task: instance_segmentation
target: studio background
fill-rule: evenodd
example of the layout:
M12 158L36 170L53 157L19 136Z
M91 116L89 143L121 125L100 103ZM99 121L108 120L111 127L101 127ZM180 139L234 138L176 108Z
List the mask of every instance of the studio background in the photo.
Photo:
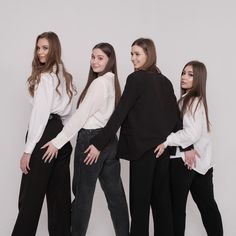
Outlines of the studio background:
M235 185L236 173L235 147L236 115L235 102L236 98L235 91L236 34L235 30L236 16L235 12L236 6L235 1L231 0L220 1L216 0L179 0L175 1L165 0L102 0L98 1L62 0L43 0L39 1L31 0L0 0L0 55L1 95L0 138L1 143L0 156L0 185L1 189L0 200L0 236L10 236L18 211L17 207L21 175L19 161L24 149L24 139L30 115L26 80L30 74L36 36L45 31L53 31L57 33L61 41L63 54L63 60L68 71L73 74L79 95L86 83L89 67L89 61L92 47L96 44L102 42L109 42L114 46L117 56L120 82L123 90L127 75L134 70L130 61L130 44L139 37L148 37L153 39L157 48L157 63L162 72L172 81L177 98L179 95L179 81L181 71L185 63L193 59L201 60L206 64L208 71L207 95L212 131L214 167L214 177L215 195L223 220L225 236L236 236L235 224L236 212L236 189ZM110 236L115 235L105 199L98 183L94 199L93 208L87 235L92 236ZM187 207L187 213L186 236L206 236L198 210L190 196ZM44 205L39 224L37 236L47 236L47 213ZM122 160L122 177L128 200L129 168L129 163ZM73 175L73 155L70 166ZM152 221L149 235L153 235Z

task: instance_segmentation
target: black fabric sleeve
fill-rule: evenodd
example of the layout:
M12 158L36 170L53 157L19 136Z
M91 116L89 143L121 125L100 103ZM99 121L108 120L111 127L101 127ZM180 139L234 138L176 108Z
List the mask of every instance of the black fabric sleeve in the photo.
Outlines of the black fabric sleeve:
M119 128L122 124L130 110L133 106L140 95L142 88L139 77L135 72L128 76L124 90L120 100L115 110L111 116L106 126L100 131L98 135L97 135L91 139L90 144L92 144L99 150L103 150L110 140L115 135Z

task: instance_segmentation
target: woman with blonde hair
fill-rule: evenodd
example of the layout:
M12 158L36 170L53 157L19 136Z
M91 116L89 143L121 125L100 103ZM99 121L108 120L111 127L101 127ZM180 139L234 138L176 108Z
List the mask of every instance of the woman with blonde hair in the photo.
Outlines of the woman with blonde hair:
M57 153L57 158L48 163L44 163L43 157L45 150L41 149L42 145L52 139L60 132L63 127L63 123L70 114L72 105L71 102L73 95L72 76L67 72L61 59L61 46L58 36L53 32L46 32L39 35L36 40L31 76L28 79L28 84L29 92L32 97L32 108L26 140L25 149L20 161L20 167L23 173L21 183L19 199L19 213L11 236L34 236L36 232L41 210L45 195L47 200L48 218L48 228L50 236L70 236L70 219L71 203L70 176L69 165L72 148L69 142Z

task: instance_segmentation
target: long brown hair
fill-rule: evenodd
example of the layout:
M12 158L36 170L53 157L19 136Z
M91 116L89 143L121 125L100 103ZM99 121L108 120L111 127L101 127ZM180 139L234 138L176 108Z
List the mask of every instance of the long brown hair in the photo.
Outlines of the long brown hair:
M104 71L102 71L98 76L98 73L94 72L91 66L90 66L88 78L87 83L80 96L78 101L77 106L78 107L79 105L83 100L89 87L93 80L94 80L99 76L101 76L107 73L107 72L111 72L114 74L115 80L114 78L115 92L115 106L117 105L119 100L121 96L121 91L119 82L118 77L117 68L116 57L115 52L113 46L108 43L100 43L96 45L95 45L92 50L96 49L100 49L101 50L106 54L109 59L105 68Z
M139 38L133 42L131 46L135 46L136 45L142 48L147 56L147 60L143 67L138 70L144 70L161 73L160 69L156 66L157 57L155 45L153 41L153 40L146 38Z
M189 61L184 67L181 74L182 76L184 69L188 66L192 66L193 72L193 83L192 88L188 90L188 92L187 93L186 89L181 88L181 97L179 101L178 102L182 104L182 108L181 111L182 117L186 112L187 111L191 111L194 115L195 113L197 108L201 101L203 103L205 111L206 117L207 126L207 130L210 131L210 123L208 113L208 107L206 97L206 91L207 71L206 67L202 62L198 61ZM192 107L193 103L196 98L198 99L198 102L194 111L192 111Z
M32 63L32 71L31 75L28 79L28 89L31 96L34 96L34 92L38 85L40 81L41 73L48 72L48 73L55 72L58 76L59 72L59 69L62 68L62 70L66 83L66 90L71 102L71 100L73 95L73 91L75 91L75 90L72 84L72 75L66 71L62 60L61 59L61 45L58 36L53 32L45 32L37 36L34 52L34 57ZM47 57L47 59L45 63L41 63L39 59L37 54L38 48L37 44L38 44L39 39L43 39L41 38L47 39L49 44L49 51ZM58 88L60 84L60 81L58 77L58 80L58 84L56 88L56 91L60 94Z

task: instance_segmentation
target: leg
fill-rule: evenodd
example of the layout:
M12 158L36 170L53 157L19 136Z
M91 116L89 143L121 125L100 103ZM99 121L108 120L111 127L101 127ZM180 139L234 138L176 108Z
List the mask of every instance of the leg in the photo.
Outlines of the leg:
M41 139L35 148L31 156L30 163L30 170L27 175L23 174L21 183L19 199L19 211L18 215L13 231L12 236L22 236L20 235L28 236L35 236L41 211L43 202L47 189L47 187L53 167L55 161L54 160L50 163L45 164L42 158L45 150L40 149L42 145L49 141L47 133L51 131L52 126L47 126L43 135Z
M146 152L140 159L136 160L130 162L130 202L131 224L131 236L149 236L149 223L150 207L151 201L152 185L153 181L155 164L156 160L153 154L152 155L153 149L152 151Z
M86 234L90 216L95 188L98 176L102 167L102 162L99 157L98 162L92 165L87 165L83 162L86 156L84 152L89 145L89 141L92 135L86 131L80 131L79 133L75 150L74 166L73 187L73 191L75 198L72 203L72 236L85 236Z
M103 154L105 160L104 160L102 169L99 178L101 186L105 194L108 205L111 215L115 231L117 236L129 236L129 220L128 209L122 182L120 175L120 162L116 158L116 149L117 141L114 141L107 146L101 154L100 157L101 159Z
M61 150L59 150L57 158L51 176L50 181L48 185L46 196L47 196L48 218L48 227L50 236L70 236L70 232L71 220L70 222L71 214L71 200L70 177L70 171L69 169L70 157L72 150L71 144L67 143Z
M169 170L169 157L168 152L164 152L160 158L156 159L154 177L152 186L152 190L151 203L153 215L154 225L154 236L173 236L174 234L173 227L173 223L171 203L170 187ZM155 158L154 152L152 157Z
M19 202L19 211L18 215L13 231L12 236L34 236L36 233L38 223L45 194L46 194L48 183L50 182L51 174L53 170L55 162L55 158L49 163L45 163L42 159L45 150L41 149L42 146L57 135L63 127L60 119L54 118L49 120L42 136L38 143L36 145L31 156L30 163L30 172L26 175L23 174L22 179L20 191Z
M170 175L172 203L173 215L174 228L175 236L184 236L185 232L186 208L186 205L187 199L191 184L195 174L195 171L191 171L187 169L184 165L182 158L175 158L170 160Z
M23 236L21 235L30 236L35 236L41 211L44 198L46 191L47 183L50 175L45 176L45 171L39 171L44 169L42 166L38 167L35 160L35 156L31 156L30 165L30 171L27 175L23 174L22 177L20 190L19 201L19 211L18 216L11 236ZM36 165L34 168L34 163ZM44 173L43 175L40 173Z
M223 236L223 228L222 223L221 216L214 198L213 187L213 180L212 182L213 174L213 168L211 168L205 175L197 174L196 175L193 181L193 183L190 190L193 198L196 203L201 214L202 220L208 235L209 236Z

